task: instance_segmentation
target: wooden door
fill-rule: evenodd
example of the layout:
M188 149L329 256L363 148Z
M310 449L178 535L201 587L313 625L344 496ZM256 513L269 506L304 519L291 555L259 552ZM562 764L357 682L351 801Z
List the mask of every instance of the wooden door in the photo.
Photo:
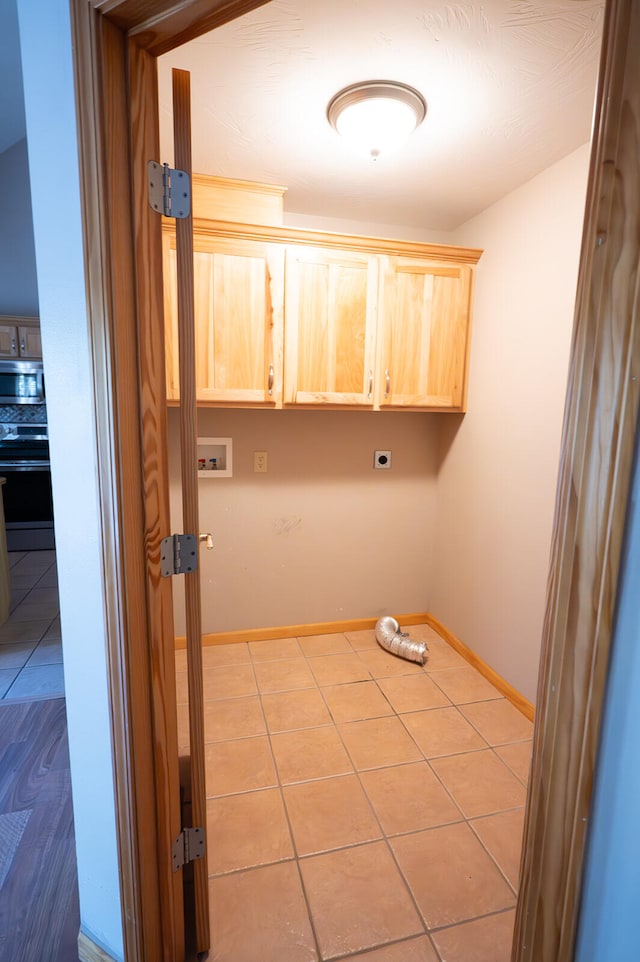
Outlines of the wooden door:
M378 374L378 403L380 407L426 408L464 410L466 398L466 378L470 331L471 271L469 266L438 264L418 258L406 257L389 257L384 259L380 322L381 340Z
M291 246L287 249L286 262L285 311L285 386L284 399L286 404L359 406L372 406L374 393L374 359L378 265L376 256L357 252Z
M282 367L284 248L279 245L249 240L220 238L196 233L194 237L194 274L196 341L196 393L198 401L218 403L225 405L279 406L282 394ZM167 393L170 400L178 400L177 353L175 231L169 230L164 232L163 243L165 274L165 322L167 342Z
M180 766L187 777L183 789L188 795L188 824L183 820L183 830L193 828L202 833L206 831L206 799L204 743L204 713L201 622L200 575L197 561L199 534L195 356L193 222L191 216L176 221L176 277L179 367L182 516L184 533L195 536L194 561L180 576L184 578L189 718L189 762ZM176 167L191 176L190 73L173 68L174 151ZM196 949L198 953L208 950L210 941L209 930L207 857L205 848L193 865L194 918Z

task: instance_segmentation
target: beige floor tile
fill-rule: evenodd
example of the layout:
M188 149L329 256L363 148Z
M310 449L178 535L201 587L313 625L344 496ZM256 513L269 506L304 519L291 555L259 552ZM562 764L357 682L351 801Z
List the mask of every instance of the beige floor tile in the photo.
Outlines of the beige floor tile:
M416 831L461 820L463 817L425 761L417 763L362 772L360 778L383 828L387 835Z
M20 671L19 668L8 669L0 669L0 698L4 698L8 692Z
M263 694L262 701L269 731L274 733L309 728L313 728L331 724L331 716L317 687L298 690Z
M12 612L10 616L10 621L14 623L23 622L42 621L47 620L49 624L53 618L58 614L59 606L57 601L50 602L34 603L29 600L31 592Z
M357 956L356 962L439 962L437 955L427 936L423 936L405 941L395 943Z
M424 639L416 638L416 640L426 640L428 646L427 657L424 670L429 671L444 670L449 668L462 667L468 667L468 662L445 641L437 637L431 637Z
M311 688L315 687L316 683L305 659L299 658L260 662L253 664L260 692L271 692Z
M451 708L433 709L421 712L402 714L402 721L427 758L432 758L440 756L486 748L486 743L460 713L457 709Z
M351 646L355 650L375 649L379 647L375 635L374 629L364 629L366 630L351 631L344 633Z
M203 694L205 702L257 694L257 689L252 665L232 665L227 667L203 668Z
M510 962L515 914L512 910L436 932L432 936L443 962Z
M449 700L427 674L404 675L385 678L380 678L378 684L396 712L401 713L417 711L448 706L451 704Z
M359 659L358 655L351 653L347 654L338 654L316 657L308 660L317 682L321 687L342 684L364 680L369 680L371 676L365 665Z
M215 962L316 962L318 957L297 867L294 862L285 862L252 870L210 879L209 888L211 927L211 943L215 948Z
M302 652L296 638L283 638L279 639L255 642L250 642L248 647L250 651L251 657L254 663L266 661L296 658L302 657Z
M458 823L414 834L397 837L390 842L402 871L410 886L427 925L432 928L453 924L513 906L515 899L513 893L495 865L466 823Z
M304 637L299 637L298 642L302 650L307 657L311 657L341 653L351 653L352 649L346 637L343 633L330 633Z
M349 684L325 687L322 692L336 723L341 723L384 716L392 715L394 711L374 681L363 681Z
M175 664L176 672L183 672L187 671L187 652L185 648L176 649L175 654Z
M472 666L456 668L451 668L432 672L430 676L454 704L459 704L503 697L496 688L492 685Z
M209 743L205 746L206 790L208 798L277 786L277 778L267 737L259 736L251 738Z
M523 806L526 799L526 792L522 784L504 763L490 750L433 759L431 765L467 818L494 813Z
M516 892L518 885L525 809L524 808L475 819L469 823L499 866Z
M533 724L505 698L495 700L478 702L462 705L460 709L465 716L474 726L488 743L493 746L531 739L533 732Z
M207 836L208 870L211 875L272 863L293 857L294 852L283 804L279 789L268 789L239 795L207 799Z
M384 717L343 724L337 726L357 770L376 768L420 760L422 759L421 753L412 739L407 733L397 717Z
M439 643L445 643L433 628L426 624L408 625L401 624L401 630L409 634L413 641L426 642L429 646L432 642Z
M271 741L281 782L285 784L342 774L351 773L353 769L343 745L334 727L324 727L271 735Z
M509 767L521 780L525 785L528 784L529 774L531 761L532 741L527 741L496 747L495 751Z
M46 635L35 649L29 659L28 664L30 668L36 665L61 664L63 661L62 641L56 639L52 640L47 640ZM0 658L3 649L0 646Z
M0 626L0 645L7 644L12 644L24 642L31 642L35 643L39 642L46 632L51 623L51 618L39 619L35 615L33 620L21 621L8 621Z
M309 855L376 839L381 837L380 828L358 779L355 775L347 775L286 786L283 791L298 855Z
M35 644L28 642L24 643L8 644L0 646L0 669L22 668L27 662L35 649Z
M7 696L13 698L50 698L64 696L64 677L62 664L52 664L39 666L23 668L13 683Z
M358 656L374 678L384 678L399 675L422 674L423 670L421 666L414 662L401 658L379 648L375 650L366 650L360 651Z
M262 735L266 733L266 727L258 695L222 700L205 703L204 710L204 729L206 742L219 741Z
M186 670L184 671L176 671L176 697L178 705L186 704L188 701L188 678Z
M331 959L344 954L370 948L411 935L422 934L422 926L409 895L384 842L374 842L366 845L302 859L300 864L309 903L323 959Z
M239 643L235 644L215 645L205 645L202 649L202 655L203 667L208 668L250 663L249 649L247 643Z

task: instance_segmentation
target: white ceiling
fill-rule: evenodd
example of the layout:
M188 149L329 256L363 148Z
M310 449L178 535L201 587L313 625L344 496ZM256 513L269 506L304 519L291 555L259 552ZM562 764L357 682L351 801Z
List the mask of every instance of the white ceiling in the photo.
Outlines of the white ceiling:
M160 58L159 87L163 160L172 159L171 96L170 68L175 65L192 71L193 167L195 171L288 186L284 209L294 212L435 229L451 230L589 139L605 0L493 0L447 3L436 0L276 0ZM350 154L326 120L326 106L333 94L344 86L365 79L397 79L420 89L428 103L427 118L401 153L373 162Z
M0 0L0 154L25 137L25 121L17 12L15 0Z

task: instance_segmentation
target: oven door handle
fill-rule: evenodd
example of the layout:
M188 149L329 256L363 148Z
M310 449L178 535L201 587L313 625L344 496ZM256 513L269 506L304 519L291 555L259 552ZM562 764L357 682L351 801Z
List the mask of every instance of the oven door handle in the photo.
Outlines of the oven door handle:
M4 461L0 460L0 473L9 470L50 470L50 460L13 459Z

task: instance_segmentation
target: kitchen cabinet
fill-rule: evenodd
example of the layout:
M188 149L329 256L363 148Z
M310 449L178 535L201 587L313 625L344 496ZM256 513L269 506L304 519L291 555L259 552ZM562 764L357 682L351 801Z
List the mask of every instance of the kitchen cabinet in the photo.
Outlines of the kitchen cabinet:
M8 358L42 359L41 337L39 323L37 319L14 317L0 317L0 357Z
M326 248L288 246L286 257L285 316L285 372L284 403L300 405L373 406L377 296L378 290L378 262L376 256L360 252Z
M442 263L418 256L383 256L380 301L379 332L380 344L377 386L377 403L380 408L412 408L461 411L465 408L471 308L472 274L470 265Z
M194 270L196 373L196 401L226 406L280 407L282 387L284 247L280 245L239 238L224 238L194 233ZM179 400L179 391L175 231L164 231L166 363L167 392L169 400Z

